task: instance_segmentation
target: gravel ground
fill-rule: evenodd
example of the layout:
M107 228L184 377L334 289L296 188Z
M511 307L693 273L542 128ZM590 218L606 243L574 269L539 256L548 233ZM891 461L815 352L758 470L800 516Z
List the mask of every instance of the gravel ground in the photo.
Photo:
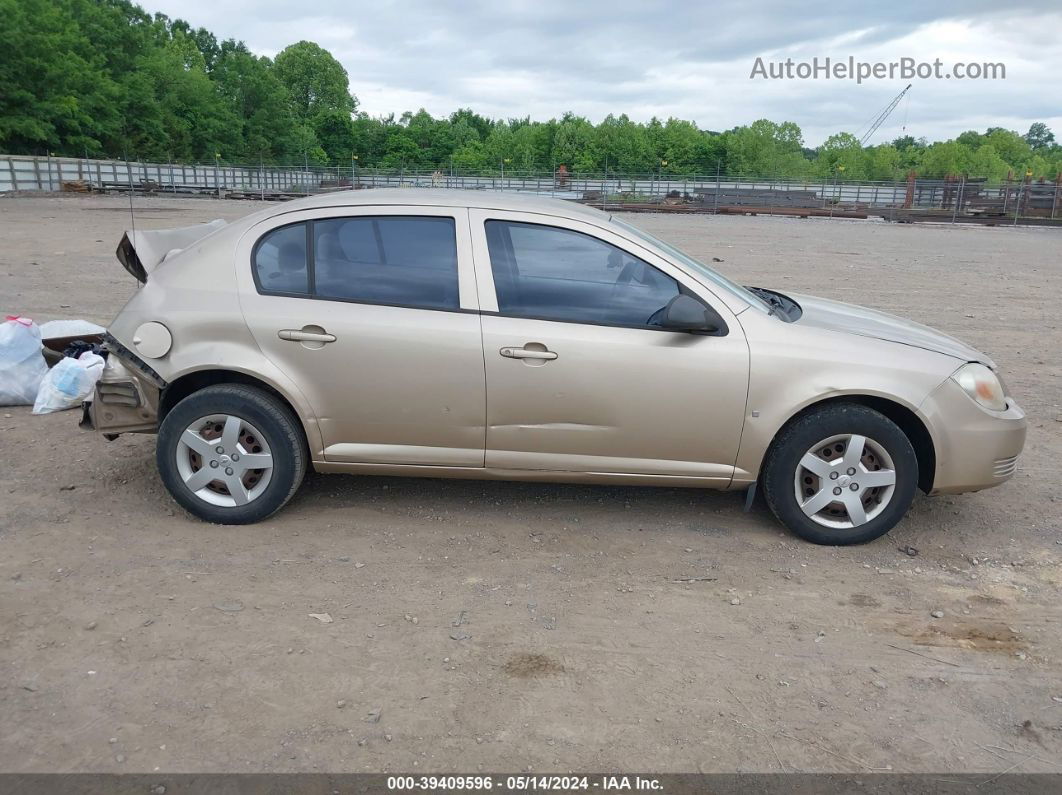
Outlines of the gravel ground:
M1057 230L904 225L839 220L631 215L630 219L747 283L818 294L903 314L969 341L994 356L1030 417L1029 440L1016 478L996 490L958 497L920 498L898 529L869 546L841 549L813 547L783 532L762 506L744 515L741 495L683 490L313 476L284 512L258 526L223 528L194 522L171 502L155 474L152 437L123 437L112 443L77 429L76 411L34 418L24 406L0 411L0 771L566 771L1057 771L1062 769L1062 505L1059 501L1062 419L1061 239ZM0 198L0 311L47 319L80 317L106 324L136 287L112 255L128 216L128 200L96 197ZM138 228L165 227L240 216L262 205L224 200L136 199Z

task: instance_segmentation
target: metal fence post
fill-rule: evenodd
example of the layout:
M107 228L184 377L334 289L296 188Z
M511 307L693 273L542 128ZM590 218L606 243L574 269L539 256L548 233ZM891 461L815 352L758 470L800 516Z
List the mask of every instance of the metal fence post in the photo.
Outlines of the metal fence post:
M717 160L716 180L714 200L714 210L715 214L718 214L719 208L719 202L721 186L721 174L720 170L721 166L720 161Z

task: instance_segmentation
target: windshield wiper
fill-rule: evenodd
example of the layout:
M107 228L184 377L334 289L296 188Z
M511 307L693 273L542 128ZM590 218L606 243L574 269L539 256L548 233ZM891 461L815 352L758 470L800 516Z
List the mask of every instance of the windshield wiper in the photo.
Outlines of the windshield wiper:
M763 301L769 310L769 315L773 315L777 312L780 315L788 317L784 302L776 295L772 292L763 288L753 287L747 287L745 288L755 295Z

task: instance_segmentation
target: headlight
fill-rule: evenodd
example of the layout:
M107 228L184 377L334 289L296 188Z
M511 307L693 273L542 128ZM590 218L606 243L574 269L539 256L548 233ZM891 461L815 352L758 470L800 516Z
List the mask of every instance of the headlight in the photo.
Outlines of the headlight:
M984 365L977 363L968 363L955 372L952 377L972 399L985 408L996 411L1004 411L1007 407L1004 387L1001 381L993 371Z

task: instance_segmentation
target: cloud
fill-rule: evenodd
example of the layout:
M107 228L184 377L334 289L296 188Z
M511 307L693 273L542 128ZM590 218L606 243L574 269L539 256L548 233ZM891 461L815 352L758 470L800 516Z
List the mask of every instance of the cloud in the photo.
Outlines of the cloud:
M597 0L542 0L348 3L343 0L317 0L309 7L271 0L146 0L147 7L207 28L220 37L242 39L253 51L270 56L299 39L316 40L344 64L363 110L374 115L424 108L438 116L466 106L493 117L547 119L571 110L597 121L609 113L626 113L636 120L673 116L692 120L705 129L722 130L760 118L798 122L809 145L816 145L834 132L863 128L907 82L899 79L863 82L830 80L765 81L748 79L756 56L769 60L825 58L889 62L905 57L946 62L1001 62L1006 64L1006 80L915 80L912 91L874 138L883 141L903 132L932 139L950 138L965 130L999 125L1024 130L1034 121L1045 121L1062 133L1062 92L1056 77L1062 66L1062 11L1056 3L1015 0L1004 7L995 0L861 4L740 2L664 4Z

